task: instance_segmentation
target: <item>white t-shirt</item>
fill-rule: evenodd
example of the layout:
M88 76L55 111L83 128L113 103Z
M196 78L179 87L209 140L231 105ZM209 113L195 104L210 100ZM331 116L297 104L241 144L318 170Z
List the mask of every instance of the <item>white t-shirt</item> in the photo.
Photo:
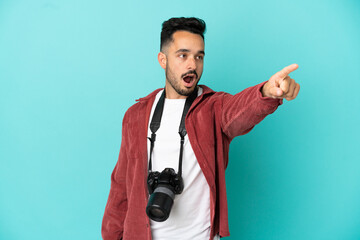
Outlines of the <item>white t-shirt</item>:
M153 240L173 240L177 239L186 240L208 240L210 236L210 190L207 182L201 170L189 141L187 134L185 138L182 165L182 176L184 183L184 189L182 193L175 196L174 203L171 210L169 218L163 222L157 222L150 219L152 236ZM165 99L163 112L160 127L156 133L156 139L153 151L152 166L152 170L161 172L166 168L173 168L177 174L178 170L180 147L180 136L178 132L186 99ZM156 106L159 99L163 91L160 91L156 96L152 109L149 121L149 126ZM150 141L148 141L148 157L150 153ZM198 95L202 95L202 90L199 86ZM149 138L151 135L150 126L147 133Z

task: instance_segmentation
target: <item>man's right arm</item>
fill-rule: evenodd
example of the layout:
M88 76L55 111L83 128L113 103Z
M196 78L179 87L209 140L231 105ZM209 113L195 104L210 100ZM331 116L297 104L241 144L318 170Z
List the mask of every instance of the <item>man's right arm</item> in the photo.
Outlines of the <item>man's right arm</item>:
M124 227L124 221L127 211L127 206L126 181L127 157L127 146L125 134L126 132L125 116L123 121L122 132L122 141L119 155L117 163L112 173L111 178L111 184L110 191L102 223L102 238L105 240L117 240L122 239Z

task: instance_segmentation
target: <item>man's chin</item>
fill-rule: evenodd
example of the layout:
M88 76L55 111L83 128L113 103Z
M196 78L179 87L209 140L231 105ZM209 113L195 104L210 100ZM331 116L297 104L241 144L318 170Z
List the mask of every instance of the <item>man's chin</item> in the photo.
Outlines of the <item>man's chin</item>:
M193 92L197 86L197 84L196 84L191 87L184 87L179 91L177 91L177 93L183 96L190 96Z

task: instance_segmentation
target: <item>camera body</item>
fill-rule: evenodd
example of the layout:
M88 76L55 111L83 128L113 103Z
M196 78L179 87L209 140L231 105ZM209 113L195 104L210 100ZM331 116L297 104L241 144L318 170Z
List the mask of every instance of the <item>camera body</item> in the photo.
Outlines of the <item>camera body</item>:
M161 173L157 171L155 172L150 172L148 176L147 182L149 193L150 194L152 194L157 187L160 186L166 187L170 189L176 194L181 194L183 190L184 186L182 178L178 176L172 168L165 168Z
M184 186L182 178L177 174L176 174L174 169L170 168L166 168L161 172L150 172L147 180L148 190L150 195L147 207L146 208L146 213L152 220L161 222L166 220L169 216L175 195L176 194L181 194L183 190Z

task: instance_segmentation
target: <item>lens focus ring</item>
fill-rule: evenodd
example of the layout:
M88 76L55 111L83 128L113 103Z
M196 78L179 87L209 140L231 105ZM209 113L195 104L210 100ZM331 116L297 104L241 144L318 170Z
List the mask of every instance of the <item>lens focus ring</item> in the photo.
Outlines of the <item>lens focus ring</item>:
M175 198L175 196L174 192L170 189L166 187L164 187L158 186L154 191L154 193L160 192L168 195L173 199Z

